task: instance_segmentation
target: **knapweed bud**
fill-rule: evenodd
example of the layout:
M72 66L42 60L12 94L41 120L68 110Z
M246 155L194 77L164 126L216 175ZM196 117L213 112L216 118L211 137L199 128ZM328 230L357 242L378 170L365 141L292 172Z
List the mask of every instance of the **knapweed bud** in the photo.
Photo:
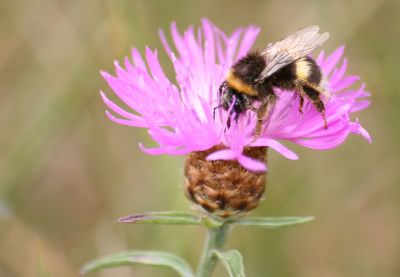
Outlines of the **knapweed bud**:
M187 156L184 168L185 180L184 188L188 198L209 213L217 215L221 217L228 217L252 210L257 207L264 193L266 182L266 171L262 172L258 172L250 171L242 166L235 160L208 160L206 159L209 154L224 148L221 144L206 151L192 152ZM244 155L263 162L266 158L267 152L267 147L249 147L244 149Z

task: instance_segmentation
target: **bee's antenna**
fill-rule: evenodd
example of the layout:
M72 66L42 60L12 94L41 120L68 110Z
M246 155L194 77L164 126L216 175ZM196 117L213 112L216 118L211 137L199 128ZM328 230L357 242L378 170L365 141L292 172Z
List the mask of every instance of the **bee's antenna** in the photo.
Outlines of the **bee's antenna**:
M216 109L223 107L223 105L218 105L220 106L214 107L213 112L213 120L215 120L215 115Z

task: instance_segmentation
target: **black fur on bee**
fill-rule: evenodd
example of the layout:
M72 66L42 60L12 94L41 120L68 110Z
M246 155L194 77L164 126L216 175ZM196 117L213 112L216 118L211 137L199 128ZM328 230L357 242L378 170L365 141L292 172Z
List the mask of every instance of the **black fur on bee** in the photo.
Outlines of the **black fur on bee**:
M244 83L249 85L253 85L254 81L260 74L265 67L266 63L265 59L260 55L259 50L250 52L232 66L232 72L234 76L239 79Z

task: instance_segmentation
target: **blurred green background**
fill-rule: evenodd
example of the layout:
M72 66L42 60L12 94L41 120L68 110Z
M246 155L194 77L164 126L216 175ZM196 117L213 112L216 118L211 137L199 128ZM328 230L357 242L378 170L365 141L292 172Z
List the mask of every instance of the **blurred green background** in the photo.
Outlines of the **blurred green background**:
M358 115L365 128L369 130L374 140L372 146L358 136L352 136L339 148L329 151L314 151L290 145L300 156L300 161L290 161L271 151L266 199L252 215L275 216L315 215L317 220L309 224L282 230L236 229L231 236L226 247L239 249L243 253L248 276L400 276L400 149L399 98L400 1L392 0L363 1L359 0L343 1L129 1L93 0L78 1L54 0L20 1L0 0L0 276L78 276L78 270L83 263L101 255L128 249L160 249L174 252L187 258L192 265L197 265L205 230L197 227L122 225L114 223L115 218L132 213L161 210L191 210L182 192L182 157L147 156L137 148L138 142L150 143L146 131L117 125L106 119L98 91L102 89L112 95L99 74L100 68L113 73L113 59L121 60L133 46L143 51L145 45L161 49L157 29L169 30L170 21L176 21L181 31L191 24L198 26L202 17L207 17L228 33L241 25L256 24L263 29L255 45L260 48L294 30L310 24L317 24L332 35L325 48L330 52L343 43L348 47L345 53L350 63L348 72L360 75L372 94L372 106ZM170 270L142 266L105 271L93 276L175 276ZM166 56L161 50L161 62L170 69ZM215 276L227 276L220 266Z

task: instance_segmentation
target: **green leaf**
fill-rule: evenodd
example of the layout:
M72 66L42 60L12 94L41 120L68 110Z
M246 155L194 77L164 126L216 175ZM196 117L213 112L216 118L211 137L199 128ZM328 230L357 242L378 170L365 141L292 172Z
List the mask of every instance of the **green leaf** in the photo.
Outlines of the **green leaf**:
M245 277L245 275L242 256L241 255L237 250L233 250L226 252L220 252L216 250L213 250L213 254L217 256L222 262L228 272L230 277Z
M310 216L308 217L277 217L273 218L261 217L252 217L234 220L232 223L233 225L244 226L256 227L267 228L276 228L283 227L305 223L313 220L315 218Z
M201 217L197 216L187 213L181 212L149 212L151 213L137 214L128 216L118 219L118 222L125 223L135 223L156 224L164 224L187 225L197 225L201 224Z
M102 269L112 268L122 266L141 264L144 264L156 266L163 266L171 268L178 272L181 276L186 277L195 277L189 265L181 258L173 254L165 252L155 251L129 251L127 252L119 253L104 257L98 259L88 263L82 267L81 274L85 274L95 272Z

